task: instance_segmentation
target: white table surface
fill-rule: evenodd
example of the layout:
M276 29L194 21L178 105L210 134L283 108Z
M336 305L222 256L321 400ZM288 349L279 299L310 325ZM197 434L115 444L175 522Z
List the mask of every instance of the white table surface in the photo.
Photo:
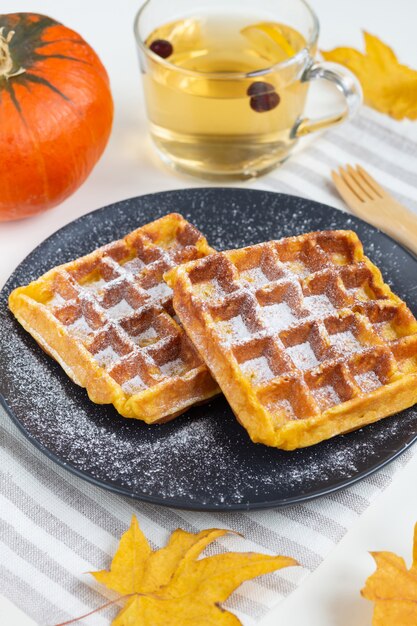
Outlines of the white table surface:
M110 75L116 110L113 133L105 154L86 183L69 199L53 210L30 220L0 225L0 287L23 258L46 237L62 226L88 211L127 197L170 189L204 185L204 182L171 174L163 167L153 153L146 135L146 122L132 32L133 16L139 3L126 0L117 3L109 0L30 0L2 0L1 12L32 11L48 14L80 32L100 55ZM357 521L334 550L319 567L296 591L263 619L260 626L276 626L281 623L287 626L371 626L371 604L360 597L359 592L366 578L373 570L373 562L367 550L393 550L404 556L409 564L411 559L413 524L417 521L417 491L415 485L417 470L417 455L404 469L399 471L390 485ZM366 29L389 42L403 61L417 66L417 46L415 36L415 26L417 19L417 4L408 0L338 0L311 0L321 22L321 46L325 49L344 44L361 47L361 29ZM0 595L0 623L9 626L28 626L35 623ZM246 183L247 187L262 188L262 178L252 183ZM411 134L417 139L414 127Z

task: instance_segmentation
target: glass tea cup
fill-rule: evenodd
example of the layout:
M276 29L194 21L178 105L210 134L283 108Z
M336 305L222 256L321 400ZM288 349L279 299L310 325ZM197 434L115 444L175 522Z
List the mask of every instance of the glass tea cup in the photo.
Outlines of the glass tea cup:
M241 180L264 174L288 158L299 137L338 124L354 115L362 101L361 87L355 77L341 65L315 61L319 28L316 15L304 0L148 0L138 12L135 22L135 34L138 50L151 136L161 158L176 169L211 180ZM332 82L344 97L344 107L339 113L311 120L303 116L309 83L318 79Z

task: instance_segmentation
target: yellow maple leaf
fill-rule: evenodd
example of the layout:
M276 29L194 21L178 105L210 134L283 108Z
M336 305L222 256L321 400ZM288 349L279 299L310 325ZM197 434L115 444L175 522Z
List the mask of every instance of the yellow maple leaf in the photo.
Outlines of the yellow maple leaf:
M365 54L348 47L339 47L329 51L321 51L324 59L342 64L351 70L358 77L363 89L365 102L371 107L396 119L400 120L406 118L413 120L417 119L417 71L399 63L394 51L379 39L368 32L364 32L365 48Z
M413 562L411 568L407 569L404 559L391 552L377 552L371 553L377 564L377 570L367 580L361 595L375 603L372 626L416 626L417 622L417 523L414 530Z
M196 560L209 544L229 531L219 529L207 529L195 534L179 529L173 532L165 548L153 552L134 515L130 526L121 539L109 571L91 572L96 580L123 596L128 596L124 607L113 622L113 626L207 626L237 626L241 624L237 617L219 606L244 581L297 563L293 558L279 556L271 556L254 553L227 553Z

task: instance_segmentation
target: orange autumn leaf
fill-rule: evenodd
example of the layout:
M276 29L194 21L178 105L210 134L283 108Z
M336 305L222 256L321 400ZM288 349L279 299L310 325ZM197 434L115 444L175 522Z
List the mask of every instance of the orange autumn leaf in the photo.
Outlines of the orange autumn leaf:
M179 529L173 532L165 548L153 552L134 515L130 527L122 536L110 569L91 573L97 581L125 597L125 605L113 622L113 626L194 626L198 624L209 626L237 626L241 624L236 616L220 606L243 581L298 563L292 558L251 553L229 553L198 559L203 550L216 539L225 535L228 531L219 529L208 529L194 534Z
M413 562L411 568L407 569L404 559L390 552L377 552L371 553L377 564L377 570L367 580L361 595L375 603L372 626L416 626L417 622L417 523L414 532Z
M355 74L361 83L363 89L365 102L371 107L396 119L400 120L406 118L417 120L417 72L405 65L400 64L393 50L379 39L368 32L364 32L365 48L364 54L352 48L346 47L339 47L329 51L321 51L325 60L339 63L345 66Z

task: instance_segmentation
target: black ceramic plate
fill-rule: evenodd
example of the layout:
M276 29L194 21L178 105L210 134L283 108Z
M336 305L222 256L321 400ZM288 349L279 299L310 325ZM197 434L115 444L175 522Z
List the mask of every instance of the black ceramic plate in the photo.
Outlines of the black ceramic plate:
M244 246L271 239L320 229L351 228L358 233L370 258L378 265L396 293L407 301L413 312L417 314L417 261L388 237L363 222L324 205L300 198L254 190L209 188L167 192L134 198L95 211L67 225L36 248L15 271L1 293L0 314L0 389L6 410L31 442L56 462L85 479L108 489L145 501L189 509L224 510L273 507L306 500L352 484L391 461L414 441L417 435L417 410L411 409L350 434L337 437L316 446L289 453L253 444L242 427L237 423L226 401L220 397L205 405L194 408L170 423L159 426L147 426L139 421L122 419L112 407L96 405L90 402L85 391L72 383L58 365L43 352L7 311L7 296L14 287L32 280L53 266L71 260L123 235L136 227L172 211L179 211L206 235L211 245L219 249Z

